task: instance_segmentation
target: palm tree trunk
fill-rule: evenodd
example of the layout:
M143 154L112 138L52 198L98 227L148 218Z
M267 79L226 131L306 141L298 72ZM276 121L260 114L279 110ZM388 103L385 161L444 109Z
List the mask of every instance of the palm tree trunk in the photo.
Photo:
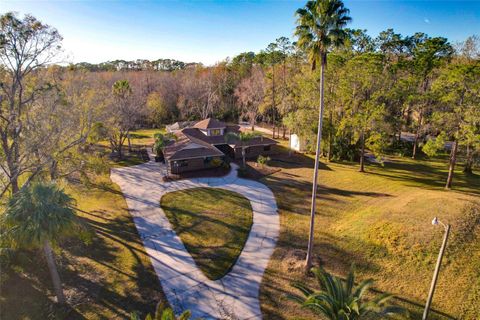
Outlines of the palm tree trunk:
M44 252L52 280L55 293L57 297L57 302L61 304L65 304L66 302L61 283L60 278L54 258L52 249L49 242L45 240L44 247Z
M362 129L361 138L361 145L360 162L360 172L365 172L364 168L364 164L365 144L365 139L364 132Z
M454 172L456 161L457 152L458 148L458 143L456 139L453 144L451 152L450 157L449 171L447 180L446 184L445 189L449 189L451 188Z
M318 180L319 161L321 150L322 128L322 123L324 108L324 76L325 62L324 57L321 57L320 88L320 106L318 123L317 140L316 152L315 161L313 181L312 191L310 224L308 244L307 254L306 261L306 272L309 272L312 266L313 245L314 235L314 227L316 208L316 196L317 192Z

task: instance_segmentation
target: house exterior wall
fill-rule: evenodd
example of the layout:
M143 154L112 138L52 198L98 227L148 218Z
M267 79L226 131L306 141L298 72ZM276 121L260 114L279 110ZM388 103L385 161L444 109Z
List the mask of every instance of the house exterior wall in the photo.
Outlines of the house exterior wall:
M276 146L273 145L269 146L252 146L247 148L246 151L246 158L248 159L252 159L256 158L260 155L264 155L263 156L275 154L275 147ZM242 149L241 147L237 147L236 149L235 147L235 159L242 159ZM265 147L269 148L269 150L265 150Z
M204 158L198 158L182 160L178 161L168 161L169 173L175 174L192 171L212 168L217 167L211 162L206 162ZM223 161L223 157L209 157L212 159L218 159Z

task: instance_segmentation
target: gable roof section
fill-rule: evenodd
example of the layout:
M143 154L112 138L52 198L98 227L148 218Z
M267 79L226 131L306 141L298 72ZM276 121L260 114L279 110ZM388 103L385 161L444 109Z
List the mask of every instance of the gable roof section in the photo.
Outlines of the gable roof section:
M208 129L217 129L224 128L226 127L225 123L212 118L208 118L197 122L194 126L194 128L203 129L203 130Z
M213 136L207 136L200 131L199 129L195 128L187 128L182 130L182 133L189 138L193 139L200 140L208 144L213 145L227 144L225 139L225 135ZM273 145L278 143L274 140L266 137L260 136L261 137L256 137L247 142L244 143L245 146L258 146ZM239 126L226 126L226 133L232 132L235 133L239 133ZM238 141L239 142L227 143L234 147L238 147L242 146L242 143Z
M225 135L211 136L205 135L201 130L216 128L226 128L225 133L231 132L240 133L239 126L233 125L226 126L225 123L209 118L199 122L193 127L189 127L175 132L177 139L174 143L164 148L164 155L167 160L178 160L198 158L217 156L222 156L225 154L215 147L215 145L228 144L225 140ZM262 136L254 138L243 144L239 141L231 143L228 143L231 147L236 148L243 146L265 146L277 144L278 143L274 140Z
M198 139L192 138L187 136L180 131L177 135L177 140L173 145L167 146L164 150L164 155L166 159L171 160L179 160L197 158L216 156L223 156L224 154L219 150L213 146Z

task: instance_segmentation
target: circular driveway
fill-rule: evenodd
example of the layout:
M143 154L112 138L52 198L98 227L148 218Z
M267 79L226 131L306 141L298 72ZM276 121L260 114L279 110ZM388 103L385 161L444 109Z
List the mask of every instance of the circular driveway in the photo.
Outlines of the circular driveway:
M162 183L162 173L165 169L163 164L152 161L136 166L111 169L111 180L119 185L125 197L129 210L169 302L177 314L184 310L191 310L193 318L216 319L262 319L259 300L259 290L263 274L277 241L279 232L279 219L274 195L268 187L256 181L238 178L237 173L238 166L232 163L232 169L228 175L223 177L189 179ZM232 270L222 278L214 281L207 278L199 269L170 224L160 205L161 196L170 192L200 187L208 187L225 189L241 194L251 202L253 214L253 224L244 247Z

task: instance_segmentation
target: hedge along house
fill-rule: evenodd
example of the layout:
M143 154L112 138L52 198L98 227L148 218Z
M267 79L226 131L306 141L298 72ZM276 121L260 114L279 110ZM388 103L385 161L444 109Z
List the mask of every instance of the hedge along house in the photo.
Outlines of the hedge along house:
M242 145L241 141L236 141L227 143L224 136L229 132L239 133L240 129L238 125L229 125L215 119L209 118L198 122L193 126L177 130L173 132L177 138L175 142L164 149L165 161L169 172L173 174L178 174L184 172L212 168L220 165L227 159L242 159L242 146L246 147L246 158L255 158L261 155L268 155L274 152L273 146L277 144L274 140L264 137L256 137L247 142Z

